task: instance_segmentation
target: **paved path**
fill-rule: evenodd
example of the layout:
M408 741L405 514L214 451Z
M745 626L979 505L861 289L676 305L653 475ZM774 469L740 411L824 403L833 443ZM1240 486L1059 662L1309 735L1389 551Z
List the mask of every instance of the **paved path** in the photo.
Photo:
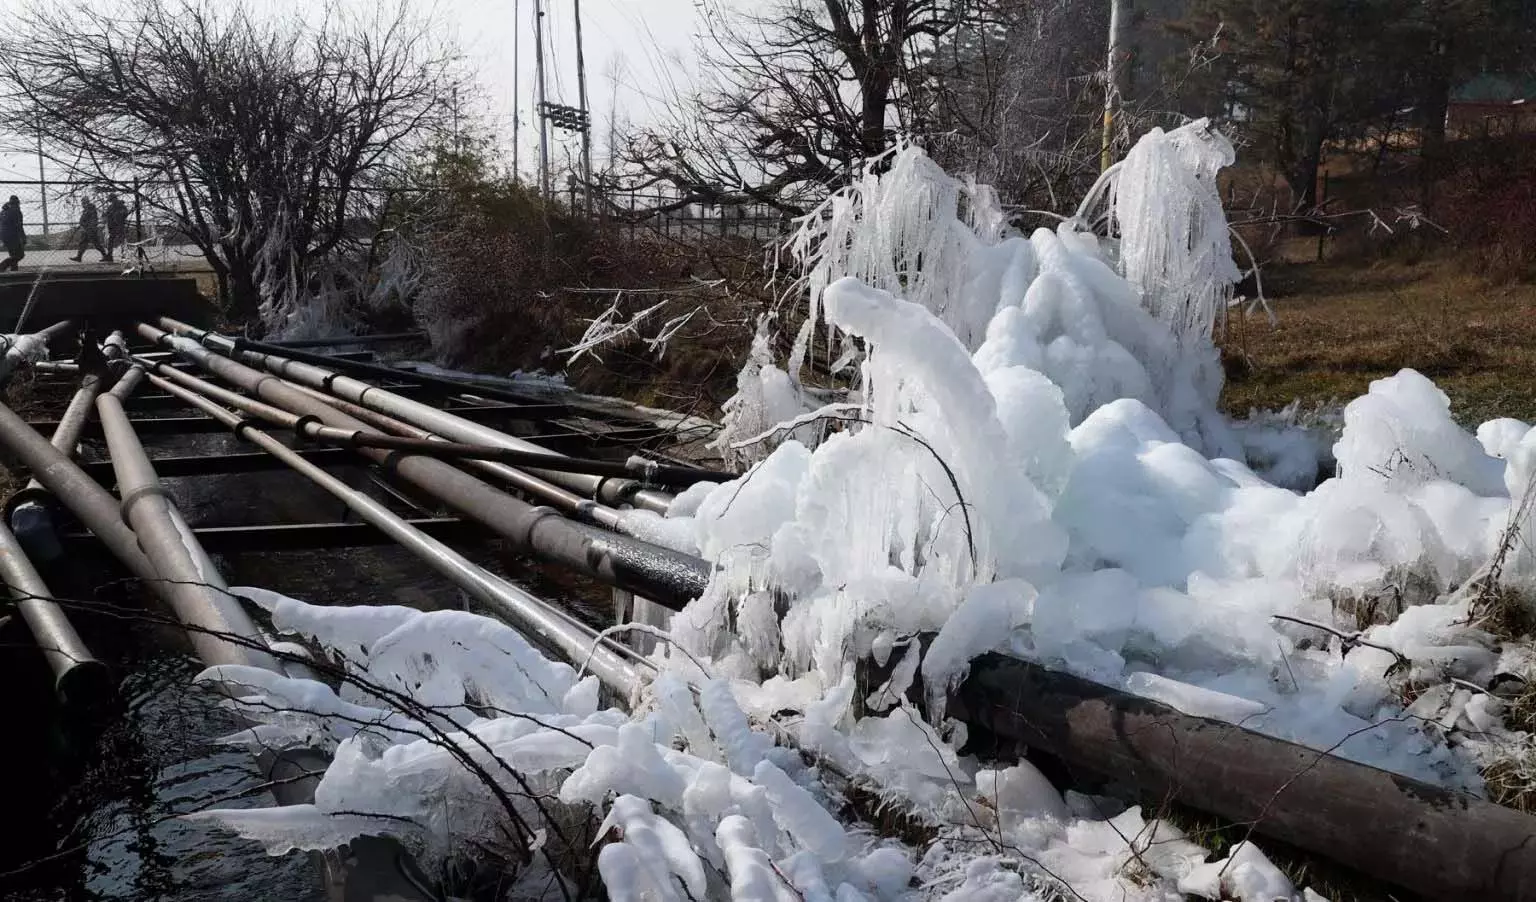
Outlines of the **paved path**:
M29 250L20 265L20 271L71 269L111 270L125 268L135 261L134 251L130 248L125 252L120 248L113 263L103 263L95 250L87 250L82 263L73 261L74 251L64 249ZM207 269L206 262L200 251L193 245L173 245L144 248L149 266Z

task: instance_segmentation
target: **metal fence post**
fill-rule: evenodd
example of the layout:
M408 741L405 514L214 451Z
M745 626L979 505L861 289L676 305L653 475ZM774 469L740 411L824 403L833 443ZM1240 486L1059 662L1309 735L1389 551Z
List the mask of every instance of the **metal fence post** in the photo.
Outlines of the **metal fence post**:
M141 188L141 184L139 178L135 177L133 183L134 214L136 238L136 243L144 242L144 235L142 215Z

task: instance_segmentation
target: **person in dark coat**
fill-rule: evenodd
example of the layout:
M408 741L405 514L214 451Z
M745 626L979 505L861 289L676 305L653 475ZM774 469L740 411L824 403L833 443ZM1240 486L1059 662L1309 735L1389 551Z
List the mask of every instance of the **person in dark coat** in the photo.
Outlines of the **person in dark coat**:
M16 270L25 254L25 246L26 238L23 227L23 219L18 196L12 195L6 203L0 206L0 242L4 247L8 255L0 264L0 272Z
M88 248L94 248L101 256L103 262L111 258L102 245L100 229L99 215L95 204L87 198L82 200L82 209L78 227L80 233L78 253L71 259L75 262L83 262L83 255Z
M110 263L117 248L126 245L126 232L129 213L127 205L114 193L109 199L105 213L107 232L107 246L105 258Z

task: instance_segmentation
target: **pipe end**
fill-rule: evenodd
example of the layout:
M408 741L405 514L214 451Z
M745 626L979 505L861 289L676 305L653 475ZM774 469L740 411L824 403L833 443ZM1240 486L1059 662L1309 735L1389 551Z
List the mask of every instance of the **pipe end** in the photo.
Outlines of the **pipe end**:
M113 700L116 695L116 685L109 668L98 660L78 661L56 677L55 690L62 704L68 709L78 712L88 712L98 710Z

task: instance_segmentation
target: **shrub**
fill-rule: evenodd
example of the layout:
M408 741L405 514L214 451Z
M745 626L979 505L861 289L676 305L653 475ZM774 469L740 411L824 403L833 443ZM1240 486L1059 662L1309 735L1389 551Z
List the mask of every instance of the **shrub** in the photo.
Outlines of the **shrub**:
M750 343L753 313L737 309L742 302L729 285L763 283L761 266L728 273L697 246L685 246L643 230L608 228L557 200L544 200L534 188L492 170L476 154L439 154L433 175L439 189L398 213L398 233L418 249L422 267L412 306L416 322L429 333L438 358L447 365L487 371L562 370L566 362L555 353L577 342L591 321L615 303L615 294L642 288L648 293L621 301L627 315L669 297L673 299L655 324L701 305L710 312L693 318L660 356L633 337L602 348L598 358L584 357L568 375L583 390L619 394L675 408L695 399L717 404L731 393L735 357ZM688 278L697 272L725 278L706 284Z
M1436 208L1443 224L1450 230L1453 239L1483 273L1494 279L1529 278L1536 275L1536 135L1480 141L1453 156L1447 176L1437 188Z

